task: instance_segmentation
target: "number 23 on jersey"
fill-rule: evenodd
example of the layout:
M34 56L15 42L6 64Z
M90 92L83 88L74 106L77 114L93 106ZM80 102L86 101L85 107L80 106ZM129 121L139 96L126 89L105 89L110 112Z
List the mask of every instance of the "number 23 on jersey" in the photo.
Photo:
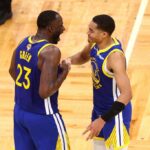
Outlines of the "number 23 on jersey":
M19 69L19 73L16 79L16 85L20 87L24 87L25 89L29 89L30 87L30 83L29 74L31 73L31 69L25 66L21 66L19 63L17 66L17 69ZM24 74L23 81L20 81L20 79L21 79ZM25 73L25 74L22 73L26 72Z

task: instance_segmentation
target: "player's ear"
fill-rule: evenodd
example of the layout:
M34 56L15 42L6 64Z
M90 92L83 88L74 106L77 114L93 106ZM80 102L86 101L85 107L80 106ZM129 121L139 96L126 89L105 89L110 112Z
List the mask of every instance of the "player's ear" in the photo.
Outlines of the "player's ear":
M103 37L107 37L108 35L108 33L107 32L103 32Z
M53 31L52 26L48 26L47 29L51 34Z

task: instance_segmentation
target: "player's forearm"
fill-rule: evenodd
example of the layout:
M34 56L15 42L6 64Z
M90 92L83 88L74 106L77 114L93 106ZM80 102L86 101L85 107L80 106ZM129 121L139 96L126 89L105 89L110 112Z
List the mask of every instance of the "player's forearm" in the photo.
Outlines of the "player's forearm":
M55 82L53 83L49 86L48 95L49 96L53 95L60 87L65 79L66 79L67 75L69 71L68 70L64 70L61 74L59 74Z
M55 90L57 91L60 87L63 82L66 78L67 76L69 71L68 70L64 70L63 72L59 74L57 79L55 83Z
M72 65L81 65L87 62L89 59L85 58L81 52L78 53L70 57L69 58L71 62Z
M121 92L121 93L118 98L118 101L124 103L126 105L130 102L132 98L132 94L131 90L126 91L128 92Z
M126 106L132 98L132 92L130 82L127 76L123 75L125 76L122 75L122 78L118 77L119 78L116 78L118 89L119 87L120 94L118 98L118 102L119 101L125 104Z
M101 116L101 117L106 123L108 121L117 115L122 111L123 111L126 105L128 104L132 97L131 92L128 91L126 94L122 93L124 94L120 94L120 96L118 98L113 104L109 111Z
M39 93L40 97L44 99L52 95L58 90L65 79L68 73L67 71L63 71L62 73L58 75L57 79L49 84L45 83L44 85L40 86L39 91Z

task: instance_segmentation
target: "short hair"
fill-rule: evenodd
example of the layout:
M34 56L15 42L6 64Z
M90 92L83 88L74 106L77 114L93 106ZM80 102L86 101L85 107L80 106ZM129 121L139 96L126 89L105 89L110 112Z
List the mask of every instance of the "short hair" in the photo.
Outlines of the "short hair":
M92 21L97 24L97 28L102 30L106 32L110 35L112 34L115 29L115 24L114 20L111 16L104 14L100 15L98 15L94 17L93 17Z
M58 15L60 14L52 10L47 10L42 12L41 12L38 17L37 20L37 25L39 29L43 29L50 25L53 21L57 19L57 15Z

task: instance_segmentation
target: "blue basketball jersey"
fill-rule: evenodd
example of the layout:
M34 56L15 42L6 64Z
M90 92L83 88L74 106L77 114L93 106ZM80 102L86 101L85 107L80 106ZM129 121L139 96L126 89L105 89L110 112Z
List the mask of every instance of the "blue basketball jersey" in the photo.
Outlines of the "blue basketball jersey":
M47 115L52 114L58 112L58 106L57 101L58 95L58 91L54 94L46 99L42 99L39 94L39 88L41 71L39 70L37 65L38 61L38 56L41 51L47 46L53 44L47 43L49 42L45 40L41 40L36 42L32 42L31 37L32 36L25 38L17 48L16 51L16 73L15 92L15 101L20 107L26 111L41 114L45 114Z
M115 78L112 72L110 72L107 68L107 60L108 56L114 52L118 52L123 54L124 55L121 44L117 39L113 38L114 42L114 43L105 49L103 49L99 50L98 46L95 44L92 46L90 54L91 60L92 69L93 89L93 106L92 117L92 121L98 118L102 115L106 113L111 108L113 103L117 100L120 94L120 92L117 86ZM131 103L129 102L130 103L126 105L125 109L109 121L107 122L99 134L95 139L102 140L104 140L107 148L120 149L126 147L129 143L129 130L131 118L132 109L131 107Z
M115 101L116 101L120 93L119 94L119 90L117 87L115 79L112 72L109 71L106 66L108 56L114 52L119 52L123 54L124 55L121 44L118 39L113 38L114 42L114 43L105 49L101 50L99 50L98 46L95 44L94 43L90 53L92 69L93 88L93 102L94 104L93 113L97 116L101 115L107 112L111 107L114 102ZM127 105L126 107L128 107Z

